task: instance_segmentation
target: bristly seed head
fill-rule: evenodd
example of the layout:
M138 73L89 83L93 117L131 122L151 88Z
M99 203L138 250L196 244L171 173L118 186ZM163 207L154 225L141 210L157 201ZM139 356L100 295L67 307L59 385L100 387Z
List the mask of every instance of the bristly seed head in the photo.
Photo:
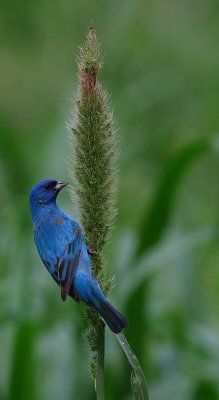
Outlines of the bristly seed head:
M103 266L102 250L106 241L116 213L115 204L115 195L117 182L115 165L116 151L115 130L112 111L110 110L108 97L107 93L103 90L97 78L99 72L103 64L100 48L100 44L97 39L95 29L91 21L89 32L84 45L80 49L78 60L79 80L78 96L75 106L75 118L70 124L70 135L73 140L72 153L69 165L69 169L72 183L71 188L71 195L79 217L86 243L90 246L97 252L97 256L92 258L92 272L102 288L105 292L109 292L112 286L112 280L106 278ZM91 324L92 328L86 336L93 350L95 349L96 343L96 337L91 338L91 332L94 336L94 328L101 322L95 310L86 307L85 312Z
M97 75L102 63L100 47L93 24L91 23L90 29L84 46L80 48L80 53L78 61L79 73L79 83L78 98L76 104L76 118L70 125L73 142L73 159L71 160L70 173L73 179L74 186L71 191L71 193L77 206L85 238L88 244L93 247L96 251L101 252L116 213L115 206L116 177L115 160L116 156L115 141L115 131L113 119L113 115L109 107L108 95L103 90L97 79ZM95 265L94 261L94 274L96 276Z

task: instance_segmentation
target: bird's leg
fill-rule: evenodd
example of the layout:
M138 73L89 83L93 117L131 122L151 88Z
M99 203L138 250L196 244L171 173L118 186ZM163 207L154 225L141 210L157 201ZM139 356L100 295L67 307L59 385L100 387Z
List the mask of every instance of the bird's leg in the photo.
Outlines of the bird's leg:
M97 256L99 254L98 251L94 250L92 246L90 245L85 246L87 247L87 250L88 254L95 256Z

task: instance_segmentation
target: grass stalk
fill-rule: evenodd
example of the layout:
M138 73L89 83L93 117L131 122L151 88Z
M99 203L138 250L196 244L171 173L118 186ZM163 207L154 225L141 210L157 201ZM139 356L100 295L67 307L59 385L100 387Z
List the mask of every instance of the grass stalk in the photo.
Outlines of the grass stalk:
M96 388L97 400L104 400L104 372L105 352L105 328L104 323L100 323L99 330L98 329L97 349L97 363L96 384Z
M102 66L100 47L92 22L84 45L80 49L78 61L79 83L74 120L70 124L70 133L73 144L69 168L71 177L71 193L74 206L78 214L78 220L81 225L86 244L95 250L95 255L91 255L92 267L92 274L97 280L106 296L112 287L112 279L107 278L105 272L102 251L115 215L115 192L116 188L115 151L115 132L112 113L109 106L108 96L98 81L98 73ZM85 314L89 322L89 326L85 333L86 338L92 351L92 356L90 368L95 384L98 400L104 400L104 366L105 326L96 310L85 305Z

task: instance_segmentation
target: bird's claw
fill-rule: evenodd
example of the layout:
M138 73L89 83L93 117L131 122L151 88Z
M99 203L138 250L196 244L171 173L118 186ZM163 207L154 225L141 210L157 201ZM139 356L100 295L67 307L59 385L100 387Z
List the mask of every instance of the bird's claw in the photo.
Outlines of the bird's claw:
M99 254L98 251L94 250L92 246L88 245L87 248L88 255L89 254L95 256L97 256Z

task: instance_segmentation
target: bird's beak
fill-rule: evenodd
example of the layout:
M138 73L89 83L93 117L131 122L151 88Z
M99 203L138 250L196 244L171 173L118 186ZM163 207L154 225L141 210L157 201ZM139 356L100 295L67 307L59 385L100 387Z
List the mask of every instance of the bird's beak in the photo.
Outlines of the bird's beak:
M62 189L69 184L67 183L69 182L62 181L58 181L56 185L55 186L55 190L57 190L57 191Z

